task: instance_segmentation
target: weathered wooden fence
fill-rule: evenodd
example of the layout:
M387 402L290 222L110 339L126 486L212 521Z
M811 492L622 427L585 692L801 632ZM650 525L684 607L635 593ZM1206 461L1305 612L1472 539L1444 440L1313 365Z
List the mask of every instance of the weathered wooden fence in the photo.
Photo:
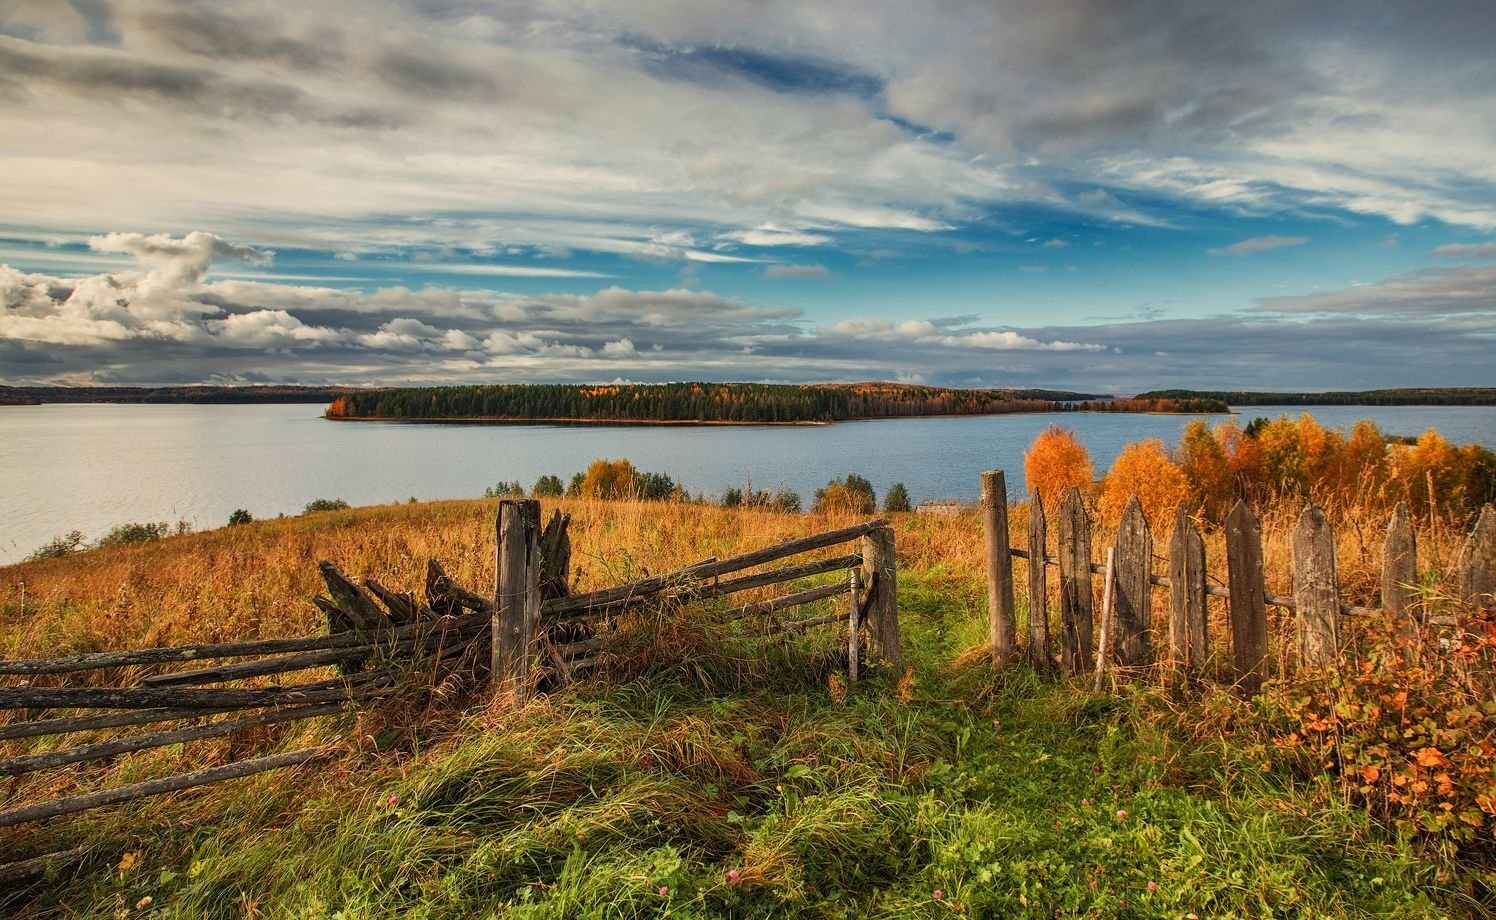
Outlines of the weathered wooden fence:
M0 678L20 679L17 685L0 686L0 710L24 711L23 719L0 725L0 742L174 724L160 728L0 759L0 776L18 777L195 741L240 736L252 729L338 714L348 707L439 684L473 689L487 683L521 701L544 689L565 685L598 663L617 638L616 616L646 604L688 604L841 571L848 575L832 583L728 609L722 615L730 621L757 617L769 631L799 630L847 621L849 675L856 680L864 649L898 669L900 662L893 532L882 519L805 537L725 559L706 559L678 571L583 594L571 594L569 516L556 512L542 529L538 501L505 499L498 507L496 587L490 597L457 585L434 559L428 562L424 598L389 589L372 578L357 584L330 562L318 563L328 594L311 600L327 617L326 635L82 654L48 659L0 660ZM88 793L62 796L0 811L0 829L308 763L332 752L324 748L308 748L256 757ZM0 884L81 859L85 850L72 848L0 866ZM837 596L847 598L846 613L787 620L783 612ZM245 686L243 682L336 666L337 677L274 686ZM858 551L751 573L749 569L854 541Z
M1018 654L1013 558L1026 560L1029 609L1026 656L1035 669L1051 669L1047 569L1059 569L1059 668L1067 676L1112 665L1139 667L1165 661L1187 672L1200 675L1211 655L1207 597L1226 599L1234 680L1246 692L1256 691L1268 672L1268 606L1295 612L1297 663L1310 667L1328 664L1341 654L1345 643L1344 617L1385 617L1394 628L1413 629L1420 622L1444 622L1416 605L1417 548L1407 505L1396 506L1384 542L1380 608L1352 606L1339 601L1333 528L1322 509L1311 503L1304 508L1291 537L1292 595L1269 594L1265 581L1261 526L1248 504L1239 501L1224 521L1226 585L1208 582L1204 540L1184 507L1178 509L1167 544L1167 573L1153 573L1154 540L1139 500L1134 496L1125 508L1105 566L1093 561L1091 522L1079 489L1067 491L1057 510L1058 555L1046 554L1048 524L1039 494L1031 497L1025 549L1010 546L1005 473L997 469L982 474L982 516L986 543L992 663L999 667ZM1487 505L1466 540L1458 563L1460 601L1489 607L1496 602L1496 510ZM1103 643L1099 653L1093 646L1093 575L1104 576ZM1168 623L1154 625L1152 588L1168 589Z
M506 690L523 699L550 683L564 684L597 664L619 635L614 628L618 614L647 605L678 604L709 600L834 572L849 572L844 580L729 609L722 615L728 619L760 618L777 632L848 622L849 675L857 677L863 648L895 668L900 667L897 584L893 531L885 520L875 520L782 543L725 559L707 558L679 570L579 595L568 592L570 541L567 531L569 517L556 512L542 530L539 501L507 498L499 506L492 670ZM848 597L847 612L806 619L783 619L782 612L839 595ZM830 547L857 542L858 552L746 574L747 570Z

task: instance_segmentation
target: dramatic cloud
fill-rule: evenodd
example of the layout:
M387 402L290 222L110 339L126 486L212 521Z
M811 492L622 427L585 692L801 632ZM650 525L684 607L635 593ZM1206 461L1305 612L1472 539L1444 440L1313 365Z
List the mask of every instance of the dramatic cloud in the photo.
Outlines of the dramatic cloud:
M1287 313L1322 313L1373 314L1412 317L1446 316L1464 314L1473 317L1485 317L1488 322L1496 321L1496 265L1424 269L1400 275L1375 283L1315 294L1266 298L1259 303L1264 310ZM1487 339L1496 336L1496 324L1484 330Z
M1436 256L1469 260L1496 260L1496 243L1484 243L1482 244L1450 244L1442 245L1434 249L1432 254Z
M1308 237L1270 236L1263 236L1243 240L1225 247L1207 249L1207 254L1214 256L1243 256L1288 247L1303 245L1309 242Z

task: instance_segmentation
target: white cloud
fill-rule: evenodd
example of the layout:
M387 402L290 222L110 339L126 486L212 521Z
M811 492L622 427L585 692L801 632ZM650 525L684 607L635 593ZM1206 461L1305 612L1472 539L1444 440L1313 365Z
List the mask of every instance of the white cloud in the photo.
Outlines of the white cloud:
M1206 250L1207 254L1213 256L1244 256L1277 249L1308 244L1309 238L1300 236L1289 236L1269 235L1246 239L1230 245Z

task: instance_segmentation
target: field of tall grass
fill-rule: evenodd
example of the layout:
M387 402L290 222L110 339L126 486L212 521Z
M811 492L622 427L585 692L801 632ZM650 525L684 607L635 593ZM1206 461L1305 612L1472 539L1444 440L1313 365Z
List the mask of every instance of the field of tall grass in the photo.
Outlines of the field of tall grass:
M849 687L834 627L806 637L731 635L689 610L634 625L636 652L600 676L517 710L498 702L413 700L252 737L202 742L10 783L5 805L87 790L254 754L326 742L335 755L323 764L0 833L0 851L17 858L90 842L97 850L86 867L5 895L0 910L39 916L637 917L808 916L1477 916L1492 906L1487 828L1474 842L1399 824L1326 774L1274 768L1273 711L1207 685L1183 688L1146 678L1102 695L1013 666L999 675L988 666L980 524L970 515L895 515L906 673L875 672ZM467 501L352 509L238 526L0 568L0 652L9 657L317 632L324 620L307 599L320 590L317 559L401 589L418 590L428 556L477 591L493 585L494 502ZM851 518L683 503L547 499L571 514L577 586L601 586L847 523ZM1352 598L1368 599L1381 541L1378 521L1340 529L1342 577ZM1443 579L1459 528L1423 520L1420 535L1431 584ZM1287 593L1286 510L1265 515L1270 590ZM44 749L38 742L7 742L4 754ZM1212 567L1222 559L1217 532L1207 529Z

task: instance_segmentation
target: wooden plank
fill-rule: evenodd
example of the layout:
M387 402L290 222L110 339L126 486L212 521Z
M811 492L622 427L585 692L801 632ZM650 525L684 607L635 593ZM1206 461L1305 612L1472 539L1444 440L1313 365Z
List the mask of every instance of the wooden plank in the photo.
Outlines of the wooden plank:
M119 787L89 794L66 797L0 812L0 828L122 803L142 798L221 782L271 770L293 767L328 756L331 752L324 748L312 748L272 755Z
M1095 678L1093 692L1100 693L1104 685L1104 674L1107 663L1115 648L1113 635L1114 621L1114 604L1116 577L1115 563L1116 553L1115 547L1108 547L1106 561L1104 569L1103 598L1100 633L1100 643L1095 664Z
M1384 541L1381 580L1382 608L1390 626L1407 634L1416 634L1416 588L1418 580L1416 536L1407 502L1399 501L1392 511Z
M864 622L869 656L879 659L895 672L903 670L897 599L897 572L894 531L886 526L871 531L861 538L863 561L861 579L868 587L868 599L864 608Z
M767 615L781 610L803 605L839 595L846 590L846 582L838 582L764 601L731 608L724 613L724 618L730 620L759 615Z
M855 683L859 678L860 641L859 632L859 618L861 602L861 577L858 569L852 569L848 582L849 596L848 631L848 675L850 683Z
M1045 558L1045 547L1047 538L1045 513L1039 492L1034 490L1029 503L1027 583L1028 581L1028 659L1031 667L1042 673L1051 670L1049 623L1047 604L1047 584Z
M1246 693L1256 693L1265 677L1268 645L1265 580L1263 565L1260 523L1244 501L1239 500L1226 519L1225 526L1228 572L1229 605L1237 683Z
M132 687L0 688L0 709L159 709L163 708L222 709L253 708L351 700L377 695L379 691L353 687L309 690L294 686L285 688L223 689Z
M8 885L77 864L86 857L90 848L88 844L71 849L54 852L6 864L0 866L0 886Z
M783 558L858 539L889 525L887 520L879 519L782 543L722 560L711 559L666 575L652 577L612 588L547 601L542 610L547 617L561 617L635 597L642 597L674 588L689 580L707 580Z
M1496 508L1487 503L1483 508L1476 524L1463 545L1458 564L1461 597L1473 605L1487 607L1496 607Z
M251 727L297 721L339 713L350 704L339 702L261 712L254 715L183 728L88 744L36 754L19 756L0 761L0 776L14 776L65 765L109 758L138 751L226 736Z
M497 551L495 596L492 629L492 673L498 687L521 701L528 700L533 692L537 632L540 620L540 561L539 556L540 502L530 499L506 499L500 501L497 526Z
M1305 667L1321 667L1335 661L1339 653L1338 597L1333 530L1323 510L1311 501L1302 511L1291 538L1293 581L1298 628L1300 664Z
M371 643L406 638L440 626L439 624L415 624L361 634L350 633L300 637L95 653L47 659L19 659L0 662L0 674L55 674L129 666L178 663L191 661L273 655L284 653L355 647ZM470 615L448 619L446 627L460 629L487 621L487 615Z
M317 563L332 598L347 619L350 626L355 630L368 631L389 628L393 625L388 614L375 603L365 590L350 579L335 565L329 561L324 560Z
M1063 672L1069 676L1084 673L1091 664L1093 652L1093 604L1090 557L1090 523L1079 488L1072 487L1063 499L1058 510L1058 529L1061 602L1061 663Z
M636 605L658 602L684 603L708 598L721 597L744 591L797 580L821 574L861 567L863 559L860 553L844 555L756 573L724 581L704 582L694 578L687 580L687 586L662 593L624 599L615 603L592 607L586 618L617 613Z
M1148 572L1152 557L1151 533L1139 499L1134 495L1124 509L1114 546L1115 565L1114 574L1115 608L1113 612L1116 656L1123 667L1134 667L1149 664L1151 660L1151 583Z
M1196 674L1202 673L1209 656L1206 604L1206 563L1203 539L1191 520L1186 506L1180 505L1176 512L1175 527L1170 541L1169 564L1171 658L1176 665Z
M540 537L541 587L543 599L564 597L570 593L570 565L572 546L568 530L571 517L558 509L553 512Z
M985 542L988 600L989 641L992 667L1003 666L1015 654L1015 602L1008 525L1008 505L1004 471L990 470L981 474L981 507Z
M56 735L185 719L198 718L224 711L220 710L199 708L184 709L176 708L158 708L82 716L48 718L14 723L0 727L0 740L5 740Z

